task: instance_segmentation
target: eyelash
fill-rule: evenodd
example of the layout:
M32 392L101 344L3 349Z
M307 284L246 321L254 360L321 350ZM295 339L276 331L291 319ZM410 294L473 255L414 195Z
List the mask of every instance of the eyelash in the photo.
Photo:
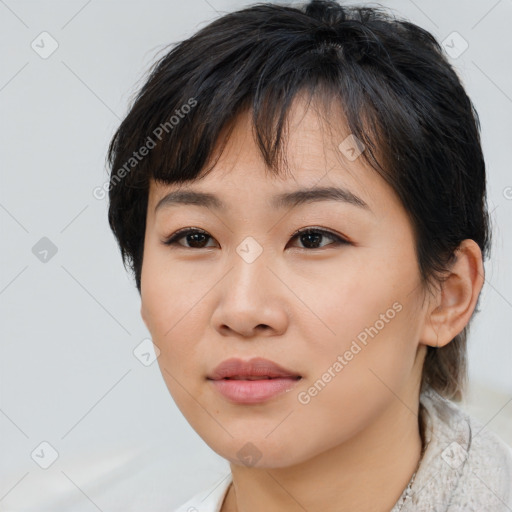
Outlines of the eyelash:
M184 246L178 243L178 241L190 234L203 234L210 238L213 238L204 230L193 228L184 228L179 230L169 237L162 241L163 244L169 246L179 246L185 249L193 249L197 250L210 248L212 247L206 247L196 248ZM335 244L327 244L336 246L343 245L348 245L351 243L341 236L329 231L319 228L310 227L308 228L302 228L298 230L292 235L291 240L305 234L320 234L334 240ZM299 247L299 249L310 251L323 249L323 247L310 249L306 247Z

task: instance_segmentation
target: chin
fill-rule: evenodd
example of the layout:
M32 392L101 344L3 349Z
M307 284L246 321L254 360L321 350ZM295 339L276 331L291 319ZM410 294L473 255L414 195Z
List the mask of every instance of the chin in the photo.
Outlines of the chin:
M265 434L260 437L250 436L246 441L239 438L230 438L229 445L219 445L217 438L212 444L208 443L211 449L231 464L248 468L252 467L260 469L285 468L298 464L307 460L313 455L306 452L299 452L297 449L297 442L290 438L290 445L282 439L277 437L274 440L264 439Z

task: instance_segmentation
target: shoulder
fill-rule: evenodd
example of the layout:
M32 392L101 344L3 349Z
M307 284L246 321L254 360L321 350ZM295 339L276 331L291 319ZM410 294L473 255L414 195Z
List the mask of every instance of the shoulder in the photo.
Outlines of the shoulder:
M457 490L456 497L461 506L460 510L471 510L470 504L479 500L480 507L488 506L491 502L494 506L493 511L512 510L512 448L508 445L479 421L469 415L468 420L471 427L471 443L469 447L462 477L463 484Z
M459 405L444 398L432 391L422 394L421 400L426 410L426 422L429 445L425 453L429 468L423 468L424 476L435 476L432 481L443 478L437 482L442 491L432 489L432 493L440 497L447 511L452 512L490 510L497 511L509 511L512 507L512 449L495 434L479 421L466 413Z
M218 482L200 491L173 512L219 512L232 479L230 474Z

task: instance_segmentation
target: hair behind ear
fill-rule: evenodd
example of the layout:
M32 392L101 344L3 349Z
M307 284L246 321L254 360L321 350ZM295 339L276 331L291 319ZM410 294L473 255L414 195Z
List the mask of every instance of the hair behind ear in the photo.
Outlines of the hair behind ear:
M466 326L451 342L442 347L427 347L427 353L425 358L423 370L422 391L429 387L433 389L445 398L459 402L462 400L465 389L467 385L467 353L466 349L467 341L467 337L469 326Z

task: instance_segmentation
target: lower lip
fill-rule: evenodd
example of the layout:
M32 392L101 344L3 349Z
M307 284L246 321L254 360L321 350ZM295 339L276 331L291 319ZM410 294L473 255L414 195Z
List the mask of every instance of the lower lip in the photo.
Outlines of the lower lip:
M226 398L236 403L243 404L251 404L260 403L280 394L290 390L295 386L300 379L294 378L272 378L274 379L251 380L237 380L233 379L211 380L216 389Z

